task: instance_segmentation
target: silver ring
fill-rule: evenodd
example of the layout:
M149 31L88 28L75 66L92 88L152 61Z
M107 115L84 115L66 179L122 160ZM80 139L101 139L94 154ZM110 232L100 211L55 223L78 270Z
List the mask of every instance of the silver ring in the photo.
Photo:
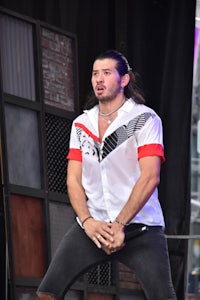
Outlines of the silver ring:
M100 239L101 235L99 234L98 233L97 239Z

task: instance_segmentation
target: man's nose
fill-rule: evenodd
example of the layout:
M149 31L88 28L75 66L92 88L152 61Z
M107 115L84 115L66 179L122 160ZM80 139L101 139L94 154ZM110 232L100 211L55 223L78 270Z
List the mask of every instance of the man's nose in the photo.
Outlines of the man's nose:
M97 78L97 83L99 83L104 82L104 78L102 74L99 74Z

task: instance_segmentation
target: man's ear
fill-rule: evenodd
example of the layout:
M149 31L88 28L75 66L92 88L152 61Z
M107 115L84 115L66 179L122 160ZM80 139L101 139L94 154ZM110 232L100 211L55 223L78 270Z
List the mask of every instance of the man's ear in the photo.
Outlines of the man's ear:
M130 80L130 78L129 74L126 74L122 76L121 85L122 89L123 88L128 85L128 84Z

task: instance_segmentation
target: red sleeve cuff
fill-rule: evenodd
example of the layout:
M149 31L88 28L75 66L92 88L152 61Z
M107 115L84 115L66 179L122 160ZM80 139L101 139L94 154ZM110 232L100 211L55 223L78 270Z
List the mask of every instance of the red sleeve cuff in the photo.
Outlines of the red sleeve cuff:
M70 149L68 155L67 154L67 159L70 160L70 159L72 160L76 160L82 162L82 153L80 149L72 149L74 148Z
M164 152L163 146L160 144L147 144L149 145L144 145L140 147L138 147L138 159L139 159L146 156L160 156L161 158L161 162L163 163L165 161Z

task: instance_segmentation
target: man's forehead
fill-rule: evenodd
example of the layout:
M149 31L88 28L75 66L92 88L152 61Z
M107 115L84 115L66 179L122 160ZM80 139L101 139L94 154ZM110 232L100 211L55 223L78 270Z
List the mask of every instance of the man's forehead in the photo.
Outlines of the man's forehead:
M116 68L116 60L110 58L107 58L103 59L99 59L95 60L94 64L93 65L93 69L112 69Z

